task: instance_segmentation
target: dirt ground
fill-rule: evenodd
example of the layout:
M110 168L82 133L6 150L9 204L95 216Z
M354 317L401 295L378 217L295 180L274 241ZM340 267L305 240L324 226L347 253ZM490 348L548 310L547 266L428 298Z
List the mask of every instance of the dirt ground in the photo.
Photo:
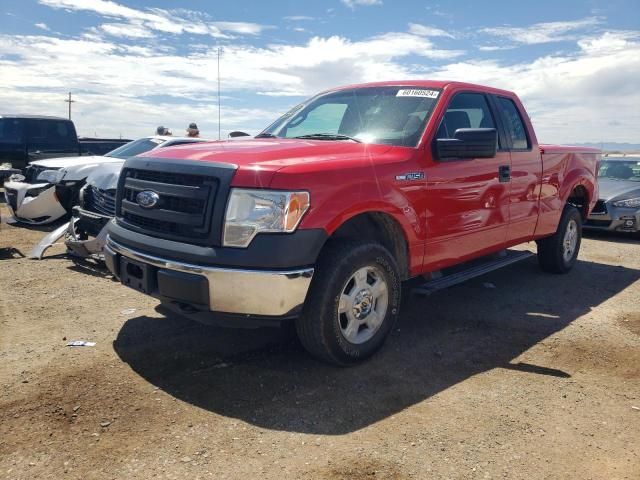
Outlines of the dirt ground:
M428 297L411 297L407 290L400 322L382 351L366 364L341 370L312 361L286 330L226 330L194 324L156 311L156 301L114 282L104 270L72 262L55 246L43 262L22 258L43 235L42 230L2 224L0 228L0 477L10 479L61 478L94 479L206 478L253 479L396 479L467 478L640 479L640 242L624 236L593 235L584 241L579 263L568 276L540 273L535 257ZM66 347L69 340L94 340L95 347Z

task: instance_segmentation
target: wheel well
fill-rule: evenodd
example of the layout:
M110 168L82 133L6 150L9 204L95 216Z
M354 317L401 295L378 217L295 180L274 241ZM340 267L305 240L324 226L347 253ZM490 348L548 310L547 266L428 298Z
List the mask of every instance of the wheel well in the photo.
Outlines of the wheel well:
M407 242L401 226L393 217L385 213L379 212L368 212L356 216L350 219L340 226L331 236L328 241L345 238L361 240L377 241L382 245L393 255L400 270L400 276L403 281L409 279L409 259Z
M581 185L577 185L572 191L567 202L567 203L576 207L581 213L583 221L585 221L588 215L589 202L589 198L588 193L585 187Z

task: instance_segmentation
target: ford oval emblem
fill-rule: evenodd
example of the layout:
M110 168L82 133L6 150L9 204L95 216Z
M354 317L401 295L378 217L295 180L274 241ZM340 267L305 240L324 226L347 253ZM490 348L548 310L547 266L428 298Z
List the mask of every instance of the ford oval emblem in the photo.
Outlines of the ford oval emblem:
M146 190L139 192L136 196L136 200L137 204L144 208L152 208L156 206L160 200L160 196L155 192Z

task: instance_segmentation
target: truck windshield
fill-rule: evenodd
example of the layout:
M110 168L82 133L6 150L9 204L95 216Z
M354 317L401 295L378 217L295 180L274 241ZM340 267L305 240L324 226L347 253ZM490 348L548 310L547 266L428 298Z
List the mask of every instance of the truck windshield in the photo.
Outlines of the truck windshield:
M634 160L604 160L601 162L598 174L599 178L607 178L619 180L624 180L640 182L640 157Z
M418 144L426 123L440 94L439 89L397 87L369 87L337 91L315 97L306 102L295 107L262 132L258 137L301 138L324 140L354 141L414 147Z
M151 150L164 142L163 140L158 138L142 138L123 145L106 154L105 156L110 157L125 159L132 157Z

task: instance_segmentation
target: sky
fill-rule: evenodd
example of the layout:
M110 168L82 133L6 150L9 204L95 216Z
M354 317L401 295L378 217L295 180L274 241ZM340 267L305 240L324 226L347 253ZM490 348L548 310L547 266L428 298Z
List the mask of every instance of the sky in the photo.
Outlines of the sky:
M218 55L220 51L221 121L222 137L234 129L257 133L297 103L322 90L341 85L382 80L426 79L459 80L513 90L521 97L533 122L539 140L546 143L621 142L640 143L640 0L539 0L535 3L500 0L442 2L389 0L277 1L220 1L192 0L186 4L157 0L0 0L0 113L24 113L67 116L66 94L73 92L72 116L80 135L137 137L153 134L160 124L181 135L190 122L197 122L203 137L218 138Z

